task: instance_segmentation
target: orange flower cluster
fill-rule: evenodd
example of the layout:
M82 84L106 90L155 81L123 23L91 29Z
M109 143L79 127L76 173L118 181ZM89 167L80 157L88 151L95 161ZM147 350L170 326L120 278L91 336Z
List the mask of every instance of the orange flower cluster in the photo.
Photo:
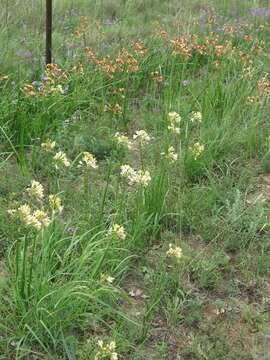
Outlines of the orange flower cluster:
M257 104L261 104L262 102L260 97L258 96L248 96L246 99L246 103L250 105Z
M133 48L137 55L142 56L140 57L144 57L147 51L147 50L143 43L141 42L135 42L132 47L133 47Z
M72 72L75 74L80 74L78 75L84 76L84 68L83 64L79 63L78 65L74 65L72 68Z
M214 49L216 56L220 57L221 56L225 55L227 58L231 58L232 57L232 53L233 51L231 43L229 41L225 41L225 43L221 45L215 45Z
M104 57L100 59L90 48L86 48L85 51L87 59L99 67L101 71L102 71L107 74L109 78L113 79L116 72L116 66L111 59L110 56Z
M125 49L121 49L116 59L117 66L117 70L119 73L123 72L126 67L126 73L135 73L139 71L138 61L135 58L135 57L124 48Z
M61 83L65 83L66 82L68 78L67 73L56 64L52 63L47 65L46 73L47 77L52 79L53 81L57 81L56 80Z
M224 33L228 35L233 37L234 36L238 34L239 30L239 28L235 26L225 26L224 29Z
M158 21L154 22L155 31L154 34L155 36L160 37L163 39L168 39L168 34Z
M237 53L237 55L238 59L246 63L249 63L251 66L252 62L252 61L249 54L245 53L240 50Z
M191 57L192 53L192 49L189 42L186 38L182 37L180 37L170 41L172 45L172 55L181 55L187 60Z
M267 79L267 76L266 76L262 79L257 81L257 83L258 89L267 95L270 96L270 85Z
M107 103L104 107L104 112L112 112L116 114L121 114L122 112L122 106L120 104L116 103L116 104L112 106L108 104Z
M233 49L232 45L230 41L226 41L222 44L219 43L219 37L213 34L211 32L209 36L205 37L204 42L199 42L198 37L195 33L191 35L190 39L184 38L186 37L181 37L174 39L170 41L172 45L172 55L182 55L187 61L191 57L194 52L200 55L207 55L213 53L218 57L225 56L228 58L231 58L233 53Z
M252 80L253 76L253 67L250 65L246 66L244 66L243 69L243 73L244 77L248 80Z
M164 77L157 71L153 72L151 72L151 76L153 80L157 82L159 84L160 84L164 81Z
M25 84L23 88L23 90L26 94L30 96L34 96L38 94L36 93L38 92L34 91L34 87L30 84Z
M85 16L81 16L80 19L79 25L77 29L75 30L74 34L76 37L80 37L84 35L86 31L86 25L87 27L86 22L87 18Z
M249 42L253 41L253 37L250 35L244 35L244 40L248 42Z
M257 39L252 48L251 51L252 52L256 54L262 53L264 49L264 41L262 40Z
M65 92L62 85L66 83L68 79L67 73L56 64L47 64L46 70L41 82L37 81L33 82L32 84L28 84L24 85L23 90L24 93L30 96L34 96L38 95L47 96L54 93L63 94Z
M207 22L208 25L211 26L216 22L216 16L214 12L210 11L208 15Z
M114 90L114 94L118 96L121 100L124 100L125 98L125 94L124 96L125 89L123 88L118 88Z
M121 73L125 72L130 73L134 73L139 71L138 60L130 53L125 49L121 49L118 54L115 60L112 60L110 56L104 57L100 59L93 51L88 48L85 49L87 58L101 69L105 73L107 74L109 78L113 79L116 73Z

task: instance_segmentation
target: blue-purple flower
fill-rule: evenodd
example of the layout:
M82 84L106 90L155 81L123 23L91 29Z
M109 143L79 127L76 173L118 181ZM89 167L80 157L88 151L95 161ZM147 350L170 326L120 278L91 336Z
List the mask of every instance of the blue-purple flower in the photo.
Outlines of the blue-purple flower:
M184 80L183 82L183 86L186 87L190 84L190 81L188 80Z
M77 229L74 227L69 227L67 230L68 234L71 236L73 236L76 232Z

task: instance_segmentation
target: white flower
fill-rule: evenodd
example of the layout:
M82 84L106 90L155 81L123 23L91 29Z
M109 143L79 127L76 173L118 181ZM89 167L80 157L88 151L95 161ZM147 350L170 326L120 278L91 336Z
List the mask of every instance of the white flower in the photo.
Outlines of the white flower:
M7 212L10 216L13 220L15 218L17 214L17 210L15 209L11 209L7 210Z
M44 197L44 189L42 185L38 182L34 180L32 180L31 185L26 191L30 194L29 195L38 200L42 200Z
M180 128L175 126L176 125L168 125L168 130L169 130L174 133L176 134L180 134Z
M29 205L27 204L23 204L18 208L18 212L20 220L27 226L35 228L36 230L40 230L41 228L41 224L37 218L31 214L31 209Z
M126 164L121 166L121 176L129 178L130 177L134 176L136 172L135 171L130 165L129 165Z
M34 211L33 215L36 219L39 223L40 221L41 227L48 227L50 223L50 220L47 214L47 213L42 210L38 210Z
M182 257L182 249L180 247L174 246L170 243L169 246L169 250L166 252L167 256L174 257L178 260Z
M53 194L49 195L49 203L51 207L54 212L59 211L57 212L61 213L63 209L63 206L61 204L61 198L56 195L51 195Z
M108 358L111 360L118 360L118 355L115 351L116 347L116 343L113 341L109 342L111 343L106 344L101 340L99 340L98 343L100 350L95 356L95 360L97 360L102 359L106 357L106 359Z
M192 157L193 155L194 160L198 160L196 159L201 155L204 150L204 145L199 143L200 142L196 142L190 149L192 153Z
M116 352L112 352L114 353L111 353L111 359L109 360L118 360L118 354Z
M18 209L18 210L20 214L20 215L24 217L25 216L30 215L31 211L31 209L29 205L28 204L25 204L21 205Z
M103 340L98 340L98 342L97 343L100 348L103 348L103 344L104 344Z
M116 132L114 136L118 143L119 144L126 146L128 149L132 149L132 143L127 136L122 134L118 132Z
M98 168L97 162L96 159L91 153L87 152L83 152L83 157L81 161L80 161L78 166L79 168L84 166L89 169L89 168L93 168L94 169Z
M174 133L179 134L180 134L180 129L179 125L181 121L181 117L178 113L174 112L169 112L168 115L168 129Z
M163 156L167 159L172 163L176 161L177 161L178 157L178 155L175 151L174 147L172 146L171 145L168 149L167 153L163 152L160 154Z
M175 124L173 125L180 124L181 120L181 116L176 112L169 112L168 115L168 122L171 124Z
M41 147L45 149L47 151L53 150L55 148L56 142L49 139L46 142L41 144Z
M115 278L107 274L102 273L100 276L101 283L102 282L106 282L110 284L112 284L114 282Z
M118 224L115 224L111 227L110 227L107 234L109 235L107 236L112 236L114 235L121 240L125 240L126 236L125 230L123 226Z
M137 130L133 136L133 140L140 143L141 144L147 144L151 139L147 132L143 130L138 130L138 132Z
M59 168L59 167L63 166L68 167L70 166L70 162L67 158L66 154L64 152L60 151L58 152L57 152L53 158L55 162L55 166L58 170Z
M191 117L191 122L196 123L200 123L202 120L202 116L201 112L192 112Z
M149 171L146 171L140 170L136 173L135 177L130 180L135 183L143 186L144 187L148 186L149 182L151 181L151 177Z
M121 168L121 174L122 176L127 178L130 185L136 184L144 186L144 187L148 185L151 180L151 177L149 171L140 170L138 171L134 170L131 166L127 165L122 165Z
M33 215L29 215L27 216L23 219L26 226L32 227L37 230L41 230L42 226L41 222Z

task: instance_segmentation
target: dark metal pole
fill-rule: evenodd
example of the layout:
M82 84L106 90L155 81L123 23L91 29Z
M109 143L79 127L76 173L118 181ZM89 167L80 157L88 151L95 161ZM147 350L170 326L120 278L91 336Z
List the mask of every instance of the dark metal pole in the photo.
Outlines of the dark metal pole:
M46 0L46 64L48 64L52 63L52 0Z

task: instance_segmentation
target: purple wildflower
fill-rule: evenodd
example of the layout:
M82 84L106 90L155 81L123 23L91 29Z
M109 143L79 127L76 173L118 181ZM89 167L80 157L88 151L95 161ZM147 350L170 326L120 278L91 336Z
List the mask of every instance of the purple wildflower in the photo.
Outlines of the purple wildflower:
M43 75L41 76L41 80L46 81L50 78L47 77L49 76Z
M184 80L183 82L183 86L186 87L189 85L190 81L188 80Z
M68 234L71 236L73 236L76 232L77 229L74 227L69 227L67 230Z
M270 16L270 8L252 8L250 9L249 10L250 14L253 16L267 17Z
M64 94L68 93L69 89L69 85L65 85L63 89L64 93Z
M31 51L27 50L19 50L17 53L17 55L23 58L28 59L32 59L33 57L33 53Z
M43 85L43 83L38 81L33 81L32 84L32 86L38 87Z

